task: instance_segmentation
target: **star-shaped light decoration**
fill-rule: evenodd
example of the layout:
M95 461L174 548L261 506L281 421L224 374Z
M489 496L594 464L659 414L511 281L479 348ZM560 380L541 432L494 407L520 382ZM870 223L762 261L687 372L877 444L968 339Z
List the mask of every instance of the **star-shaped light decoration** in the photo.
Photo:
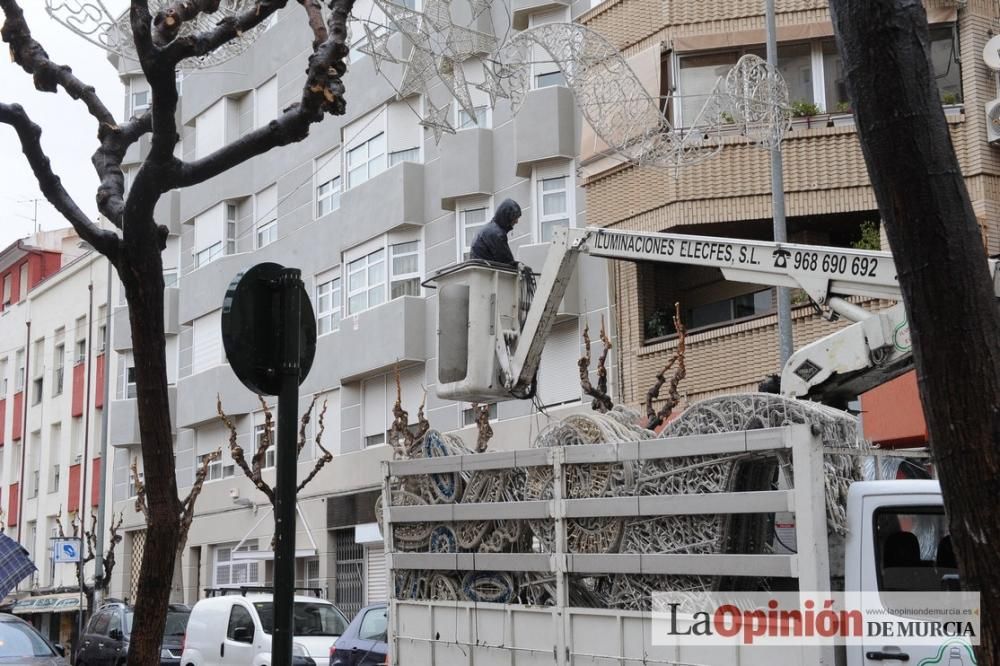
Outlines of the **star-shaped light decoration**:
M399 59L394 56L389 49L388 42L392 34L388 30L375 33L366 22L363 26L366 34L366 41L361 45L357 47L358 51L371 57L376 73L381 73L381 65L384 63L400 63Z
M472 112L471 94L463 72L459 71L463 62L478 55L494 51L498 45L497 37L453 23L451 16L451 0L424 0L423 11L418 12L388 0L374 0L376 5L388 18L395 28L401 32L412 47L412 52L397 90L398 100L413 94L427 95L434 80L439 79L464 109Z
M428 110L425 116L421 120L419 124L431 130L434 136L436 145L439 144L443 133L455 134L456 132L449 119L451 104L450 100L440 107L436 106L429 99L426 101Z
M477 19L481 15L492 8L492 0L469 0L469 2L472 12L473 19Z
M484 62L483 66L484 80L480 83L475 85L475 88L487 94L489 98L490 108L495 107L497 99L510 99L511 94L498 74L494 71L494 67L489 62Z

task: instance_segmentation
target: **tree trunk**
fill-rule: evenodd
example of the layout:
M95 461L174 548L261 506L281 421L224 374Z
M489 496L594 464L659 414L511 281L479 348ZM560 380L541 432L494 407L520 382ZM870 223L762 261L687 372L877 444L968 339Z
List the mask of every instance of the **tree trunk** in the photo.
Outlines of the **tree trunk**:
M181 540L176 550L174 564L170 596L170 602L181 604L185 603L185 595L183 577L183 555L185 543Z
M1000 402L1000 316L978 226L952 144L929 59L927 19L920 0L831 0L830 5L860 140L894 257L910 325L919 390L965 588L981 592L982 645L978 650L979 664L1000 663L1000 569L997 565L997 550L1000 545ZM977 67L971 59L964 67Z
M170 593L179 533L179 502L177 494L166 366L164 323L164 284L157 226L148 214L148 221L131 219L124 241L124 253L119 272L128 298L137 388L137 408L145 476L145 493L148 510L148 525L135 607L134 625L147 630L134 632L129 648L128 663L137 666L152 666L159 664L160 646ZM130 211L134 215L142 215L141 211Z

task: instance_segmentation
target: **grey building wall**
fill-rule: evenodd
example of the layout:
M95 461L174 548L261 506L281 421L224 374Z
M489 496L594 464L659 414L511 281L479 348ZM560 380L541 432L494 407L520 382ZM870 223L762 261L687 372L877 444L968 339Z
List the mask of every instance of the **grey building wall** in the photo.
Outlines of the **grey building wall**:
M307 291L314 296L317 274L340 265L345 310L347 295L346 253L387 233L420 239L421 278L460 259L459 209L474 200L492 208L508 196L522 203L523 216L510 241L520 259L540 268L547 246L537 243L537 179L541 174L562 173L569 177L573 224L583 226L585 202L574 176L580 122L568 89L560 86L530 91L517 116L502 99L492 111L490 127L462 130L435 143L432 132L420 128L420 161L398 163L364 183L342 191L339 209L317 218L314 175L317 158L340 145L342 128L395 98L390 84L375 73L368 56L352 62L347 76L348 106L346 116L325 118L303 142L274 150L194 188L170 193L171 232L180 242L180 274L170 334L176 338L176 473L182 496L193 482L198 456L218 446L224 450L221 465L231 465L226 437L219 434L216 395L237 424L239 442L250 451L261 404L223 363L195 372L194 323L219 310L227 286L238 272L265 260L301 268ZM435 397L437 299L434 290L422 290L419 296L404 296L342 319L339 330L319 337L313 369L302 387L301 409L315 393L332 400L323 444L337 455L299 496L308 526L299 525L301 549L316 541L321 583L332 591L335 584L334 557L326 529L325 499L379 487L381 462L392 453L386 445L365 446L364 384L391 372L396 363L419 370L431 426L475 441L474 427L463 425L463 405ZM230 98L229 141L253 128L253 90L276 75L279 110L300 97L309 34L298 7L289 7L249 51L214 69L194 71L184 77L179 115L185 160L194 158L198 115L223 98ZM271 533L265 498L237 471L205 483L183 560L190 603L212 582L216 546L246 539L266 551ZM561 307L565 320L597 330L602 315L610 328L613 321L604 262L584 256ZM112 405L112 443L116 448L113 485L115 508L125 513L125 530L134 532L144 527L129 498L129 459L138 454L134 401L122 400ZM236 204L234 251L196 269L194 218L225 200ZM524 400L499 403L493 449L525 447L549 419ZM272 184L277 184L277 241L255 250L254 195ZM577 387L565 404L548 410L552 418L590 408ZM299 461L300 478L313 470L318 453L310 444ZM127 593L129 570L127 561L117 574L115 594ZM126 330L113 336L115 351L127 352L131 344ZM523 4L520 17L561 3ZM442 104L446 93L441 85L430 93L433 103ZM501 25L508 9L496 2L496 25ZM125 308L115 311L115 325L128 324ZM387 64L384 68L398 81L402 66ZM609 357L609 377L617 377L617 356ZM404 406L415 416L415 403ZM316 417L308 433L315 436Z

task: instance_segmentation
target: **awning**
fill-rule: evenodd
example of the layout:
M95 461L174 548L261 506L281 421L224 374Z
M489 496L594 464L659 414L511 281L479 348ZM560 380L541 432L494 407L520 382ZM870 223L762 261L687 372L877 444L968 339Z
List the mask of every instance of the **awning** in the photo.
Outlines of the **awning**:
M81 607L81 596L76 593L41 595L28 597L18 600L14 607L12 612L16 614L50 613L77 612ZM83 608L86 608L86 597L83 601Z

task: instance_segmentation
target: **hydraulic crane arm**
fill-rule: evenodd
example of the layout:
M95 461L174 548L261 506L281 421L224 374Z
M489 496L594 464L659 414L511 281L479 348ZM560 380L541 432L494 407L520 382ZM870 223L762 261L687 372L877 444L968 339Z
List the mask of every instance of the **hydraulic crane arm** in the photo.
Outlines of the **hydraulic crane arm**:
M870 312L845 299L856 296L900 301L901 295L892 253L844 248L663 233L651 233L590 228L557 230L536 286L535 294L522 325L511 325L516 318L495 316L498 335L494 336L497 370L503 385L484 391L469 391L467 387L438 390L448 397L524 395L529 392L541 359L541 353L580 253L626 261L658 262L718 268L727 280L770 286L800 288L833 319L839 317L854 323L798 350L781 371L781 392L793 396L808 396L839 404L905 371L911 362L908 324L902 302L879 312ZM988 266L1000 297L1000 274L997 261L991 259ZM491 312L497 312L495 294Z

